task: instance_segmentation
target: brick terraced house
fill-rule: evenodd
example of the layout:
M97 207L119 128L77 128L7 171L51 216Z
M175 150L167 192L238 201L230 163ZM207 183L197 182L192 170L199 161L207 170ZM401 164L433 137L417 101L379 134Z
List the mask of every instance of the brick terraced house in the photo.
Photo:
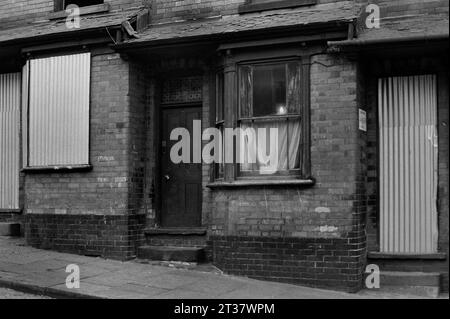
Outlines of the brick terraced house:
M19 224L28 244L40 248L124 260L139 258L193 261L207 259L225 272L260 279L353 291L363 288L366 264L378 264L385 283L408 277L412 285L436 286L448 291L449 135L448 0L372 0L381 9L378 20L366 1L312 0L0 0L0 211L1 232L8 234ZM189 156L192 163L175 164L169 157L174 145L169 135L177 127L187 128L192 145L208 145L208 136L202 140L202 131L208 128L278 128L278 162L275 174L264 174L264 163L202 162L198 146ZM71 4L79 5L80 21L70 15L64 10ZM217 152L219 159L229 155L225 152ZM256 140L246 139L249 146Z

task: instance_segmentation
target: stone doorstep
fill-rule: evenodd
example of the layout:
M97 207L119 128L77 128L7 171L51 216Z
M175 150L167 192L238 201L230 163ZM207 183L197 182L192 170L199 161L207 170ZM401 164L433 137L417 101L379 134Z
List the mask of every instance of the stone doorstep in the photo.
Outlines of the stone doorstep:
M435 287L439 287L440 283L440 273L409 272L391 271L380 271L380 284L388 286L420 286Z
M145 235L148 236L170 235L187 236L192 236L194 235L199 236L206 235L207 231L206 228L198 227L194 227L196 228L149 228L144 231Z
M146 245L138 248L138 258L143 259L155 260L160 261L171 261L194 262L199 262L203 261L205 257L205 253L204 248L200 247L187 247L165 246L154 246Z
M21 226L20 223L12 222L0 222L0 236L12 236L17 237L21 235L20 230Z
M437 298L440 293L440 273L409 272L391 271L384 271L380 273L380 290L387 292L399 292L403 294L407 294L429 298Z
M146 246L161 246L184 247L194 247L201 248L205 247L207 243L206 228L194 227L196 228L150 228L145 230Z

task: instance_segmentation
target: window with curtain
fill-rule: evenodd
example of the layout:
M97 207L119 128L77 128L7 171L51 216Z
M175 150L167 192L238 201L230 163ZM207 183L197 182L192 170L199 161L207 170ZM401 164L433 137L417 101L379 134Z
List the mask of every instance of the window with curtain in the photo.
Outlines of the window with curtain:
M89 165L89 111L90 89L90 53L75 54L34 59L29 61L29 74L28 131L28 167L66 166Z
M238 168L239 176L248 176L263 175L269 165L272 171L275 167L274 174L283 175L295 175L300 174L301 162L301 119L300 108L301 94L300 81L301 65L299 61L288 61L290 62L246 65L241 65L238 70L239 96L239 103L238 126L244 130L248 128L253 128L256 134L252 137L244 134L240 141L241 145L240 150L245 150ZM260 156L252 157L250 151L260 148L265 144L265 153L277 152L276 164L261 160ZM261 130L266 132L265 136L257 133ZM271 136L274 129L278 132L276 136Z

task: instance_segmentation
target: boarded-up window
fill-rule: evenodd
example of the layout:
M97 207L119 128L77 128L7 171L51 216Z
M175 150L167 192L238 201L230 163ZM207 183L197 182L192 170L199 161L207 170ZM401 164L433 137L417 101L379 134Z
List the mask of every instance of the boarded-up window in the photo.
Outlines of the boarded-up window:
M89 99L90 77L90 53L84 53L29 60L29 93L28 116L28 167L52 166L89 165L88 147L89 143Z

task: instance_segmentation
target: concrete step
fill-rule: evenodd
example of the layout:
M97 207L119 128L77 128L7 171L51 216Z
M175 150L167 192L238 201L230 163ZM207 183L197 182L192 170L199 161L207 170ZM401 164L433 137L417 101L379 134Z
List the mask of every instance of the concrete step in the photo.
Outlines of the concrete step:
M440 273L411 272L389 271L380 271L380 284L388 286L432 286L430 287L439 286L440 282Z
M381 271L380 276L380 290L386 292L403 294L428 298L438 298L440 291L440 273L409 272L391 271Z
M205 252L203 247L190 247L168 246L158 246L146 245L138 248L138 258L142 259L146 259L160 261L171 261L194 262L202 262L205 258Z
M20 223L12 222L0 222L0 236L16 236L16 237L21 235L20 228Z
M150 228L145 230L146 244L150 246L164 246L187 247L202 247L206 246L207 237L206 236L206 228Z

